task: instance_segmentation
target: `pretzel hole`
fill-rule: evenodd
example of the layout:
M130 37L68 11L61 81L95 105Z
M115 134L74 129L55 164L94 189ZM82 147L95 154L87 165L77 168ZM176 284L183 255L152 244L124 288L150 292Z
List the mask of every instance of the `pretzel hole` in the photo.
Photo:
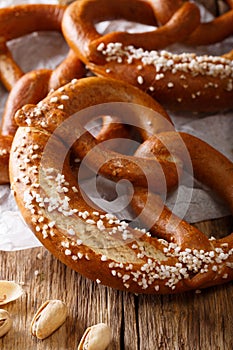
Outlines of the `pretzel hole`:
M216 16L220 16L220 15L225 13L230 10L233 6L232 4L230 7L230 1L232 0L230 0L228 4L228 1L221 0L223 1L215 1L216 8L216 12L215 14Z
M117 20L105 21L101 21L95 24L95 28L99 34L105 34L116 31L125 31L129 33L138 33L149 32L154 30L159 27L157 24L153 25L145 24L124 19L115 19ZM216 16L218 16L228 11L230 7L225 3L221 2L221 3L213 4L216 6L207 6L206 1L200 2L199 0L200 4L196 3L199 7L202 22L207 22L211 20Z
M229 235L233 232L233 216L231 215L226 215L222 217L224 217L224 221L221 217L219 220L217 217L214 221L211 231L210 232L208 228L208 232L207 234L206 221L196 223L192 223L192 225L200 230L209 238L214 237L218 239L221 239ZM221 226L221 229L217 228L219 227L219 222Z
M118 218L131 221L133 226L139 226L139 220L137 220L137 215L131 211L130 204L134 191L134 181L137 181L132 174L127 174L128 178L121 177L121 170L125 163L111 158L104 160L103 164L91 165L91 171L87 172L87 169L90 170L89 165L90 163L87 159L87 164L83 158L79 167L78 182L81 189L84 190L86 196L102 210L116 215ZM138 143L135 141L127 139L119 139L117 140L123 144L129 145L128 150L132 149L133 150L138 147ZM164 185L159 185L164 188L160 196L166 197L166 182L162 167L160 170L161 174L159 176ZM144 185L149 188L153 179L147 178L147 174L145 170L145 178ZM108 144L111 144L111 140L101 143L109 150ZM144 172L144 169L141 169L135 162L135 169L139 172ZM112 170L112 174L107 174L108 167ZM112 164L116 164L116 168L112 168ZM87 157L92 157L92 155L88 153ZM104 176L100 176L103 171ZM119 171L120 177L117 178ZM134 152L126 153L127 155Z
M214 19L214 17L219 16L220 14L218 10L218 6L216 3L216 1L212 1L212 3L211 5L207 3L205 2L207 1L200 1L196 2L197 7L198 6L200 10L201 20L202 23L206 23Z
M60 33L51 31L40 31L25 35L19 38L8 41L7 45L12 54L13 57L22 70L26 72L34 69L41 68L49 68L53 69L63 60L69 49L67 44L63 37ZM31 59L32 57L36 57L35 59ZM25 47L27 48L25 51Z
M144 227L130 207L130 203L133 196L134 188L131 182L126 179L120 179L119 181L115 182L94 172L83 162L79 168L78 178L78 182L82 190L84 190L85 194L93 203L97 205L96 210L100 208L105 211L114 214L120 219L128 222L131 227L137 227L144 228ZM103 143L107 149L115 150L123 155L133 155L138 147L143 141L139 130L133 126L128 124L123 124L116 117L110 116L99 116L85 125L86 129L96 137L99 143Z
M134 153L135 148L131 149L132 145L130 145L131 139L140 140L139 134L135 128L130 125L126 123L121 123L120 119L112 115L98 116L93 120L89 122L84 127L96 138L99 143L103 142L107 140L108 142L108 149L115 150L120 153L124 154L125 152L129 155Z
M133 212L129 204L130 204L133 195L134 189L132 184L127 180L121 180L116 183L101 176L102 175L97 175L96 177L82 183L79 183L81 190L85 192L85 196L87 196L96 206L96 210L100 209L114 215L119 219L128 222L130 226L134 227L135 225L136 216ZM138 220L136 226L139 226Z
M211 13L215 16L220 15L221 12L219 10L219 6L218 1L213 0L211 1L202 0L198 0L197 3L198 4L202 5L204 7Z
M125 31L129 33L138 33L149 32L154 30L158 27L137 22L129 21L124 19L120 19L118 20L106 21L102 21L98 23L95 24L95 28L99 34L105 34L117 31Z

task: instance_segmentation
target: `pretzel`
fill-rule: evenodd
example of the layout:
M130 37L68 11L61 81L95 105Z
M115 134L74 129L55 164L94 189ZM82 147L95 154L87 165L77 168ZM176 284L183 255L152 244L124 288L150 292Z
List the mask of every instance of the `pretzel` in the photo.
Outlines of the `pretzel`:
M148 2L136 0L127 1L85 0L72 3L65 12L62 23L62 30L69 45L92 72L100 76L124 80L148 93L168 109L201 112L213 112L230 109L233 105L233 87L232 83L233 71L233 65L231 60L217 56L198 56L189 53L175 54L160 49L165 48L173 42L179 42L188 41L194 31L200 25L199 11L194 3L186 2L179 7L170 19L156 30L151 32L133 34L121 32L114 32L102 36L95 29L94 24L101 21L122 18L139 22L145 24L155 25L156 21L153 12L153 7L157 2ZM131 10L134 5L134 11Z
M140 176L140 172L135 173L134 163L144 166L145 161L157 163L167 161L168 170L172 161L179 169L183 163L187 169L188 159L177 141L178 137L164 109L148 95L131 85L112 79L90 77L65 85L61 91L56 91L36 105L26 105L16 113L16 119L19 126L15 136L11 152L10 165L11 184L20 210L25 220L45 247L64 263L81 274L99 283L122 290L138 293L176 293L230 281L233 276L233 234L221 240L208 239L200 232L172 215L161 203L159 192L155 190L156 186L142 187L141 181L133 178ZM87 198L73 174L70 165L70 148L73 144L74 153L81 159L80 169L85 158L91 169L97 167L101 174L106 175L108 169L110 178L117 181L125 166L134 184L133 206L135 211L143 209L141 217L144 221L144 214L149 212L155 220L150 224L151 232L137 228L133 229L124 221L120 221L111 213L106 213ZM94 137L82 127L93 118L108 113L121 119L119 104L127 103L124 115L127 123L134 119L140 131L143 142L136 152L134 156L125 156L108 150L105 145L99 144ZM182 134L182 142L186 144L190 152L195 172L199 174L201 180L222 193L220 186L215 188L216 183L226 177L226 186L232 194L233 167L231 162L205 143ZM174 143L174 152L159 141L161 133L161 140L170 134ZM211 172L203 163L209 155L214 156ZM214 172L215 179L213 183L206 181ZM153 154L148 155L152 141L154 145ZM233 197L226 195L232 207ZM153 140L158 135L157 145ZM141 113L141 106L147 110ZM156 182L157 178L154 173L153 181ZM223 166L218 168L219 161ZM109 103L114 108L109 109ZM162 227L157 233L157 227ZM68 96L65 100L61 96ZM202 158L196 156L202 154Z
M7 183L9 180L8 170L9 152L9 147L10 141L14 135L17 127L14 121L14 115L16 111L26 103L36 103L46 96L51 89L55 89L68 82L73 78L77 78L83 76L85 71L83 65L71 49L57 68L53 70L45 69L34 70L25 74L17 64L7 46L7 42L11 40L36 31L48 30L51 31L61 31L61 20L66 7L59 5L45 5L29 4L27 5L18 5L7 8L0 9L0 79L5 87L10 91L6 104L2 118L0 138L0 183Z

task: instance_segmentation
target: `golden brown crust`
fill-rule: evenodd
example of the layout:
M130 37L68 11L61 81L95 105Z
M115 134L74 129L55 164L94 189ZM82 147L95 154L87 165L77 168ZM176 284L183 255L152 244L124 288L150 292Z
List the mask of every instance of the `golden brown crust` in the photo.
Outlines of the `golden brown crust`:
M118 220L115 216L96 208L91 201L86 201L72 172L69 163L69 143L73 145L73 137L76 137L76 150L82 158L82 152L89 152L88 147L83 141L88 140L94 145L95 140L83 128L79 122L79 115L74 113L94 105L95 107L90 114L84 113L84 125L96 114L99 102L129 102L162 112L164 122L146 112L141 119L141 126L144 125L146 131L141 135L146 139L152 130L156 133L170 130L166 112L152 99L138 89L116 80L92 77L83 79L66 85L43 100L37 106L29 105L17 112L18 129L15 136L10 158L10 174L12 187L21 212L25 220L42 243L60 260L86 277L108 286L137 293L175 293L197 288L201 288L233 280L233 234L221 240L208 240L203 234L174 216L164 207L157 195L135 186L135 199L138 195L139 201L136 207L148 211L153 216L158 213L154 231L160 228L158 239L143 230L130 228L126 222ZM158 147L158 157L169 159L167 150ZM222 160L221 155L216 151L216 158ZM166 224L172 224L170 231L166 229ZM101 153L95 153L95 157L101 157ZM151 156L146 155L145 160L149 160ZM147 203L148 196L153 199ZM219 173L226 172L224 167ZM91 156L87 164L92 162ZM191 141L189 147L194 147ZM233 166L230 161L226 164ZM105 151L104 147L99 149Z
M168 22L152 33L131 34L122 32L116 32L101 36L94 27L94 23L103 20L115 18L121 18L132 19L132 15L130 10L131 2L101 0L101 7L99 1L91 0L72 3L66 10L62 23L62 29L67 42L85 64L97 75L123 80L145 91L169 109L203 112L214 112L233 108L233 65L231 60L221 57L203 56L199 57L193 54L184 54L180 55L156 51L159 47L166 47L168 43L187 40L179 33L180 29L185 37L189 38L199 24L199 12L194 4L187 2L175 12ZM148 9L149 3L135 0L134 4ZM134 20L145 22L147 18L137 16L137 11ZM95 10L97 6L101 8L101 12ZM231 29L233 21L231 21L231 26L223 26ZM189 21L192 16L193 22ZM151 9L153 12L153 1Z

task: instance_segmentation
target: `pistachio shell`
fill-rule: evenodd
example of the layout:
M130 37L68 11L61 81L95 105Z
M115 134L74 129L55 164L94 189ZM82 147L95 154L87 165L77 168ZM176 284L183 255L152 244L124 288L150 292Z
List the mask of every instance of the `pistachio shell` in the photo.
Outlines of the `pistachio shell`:
M6 310L2 309L0 309L0 337L4 336L10 329L12 325L12 320L9 314Z
M111 328L106 324L104 323L100 323L93 326L87 328L82 338L78 347L78 350L105 350L111 342L112 336Z
M33 336L35 336L39 339L45 339L50 335L64 323L66 319L67 315L67 308L63 301L57 300L49 300L44 303L40 307L33 318L31 323L30 330Z
M3 305L8 303L17 299L23 294L23 290L21 286L18 284L12 281L0 280L0 305Z

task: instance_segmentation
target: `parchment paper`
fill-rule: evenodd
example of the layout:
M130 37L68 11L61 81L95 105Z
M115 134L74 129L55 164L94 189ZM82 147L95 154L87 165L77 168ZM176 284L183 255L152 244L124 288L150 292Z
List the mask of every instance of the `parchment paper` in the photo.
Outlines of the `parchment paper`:
M59 33L50 33L34 33L23 38L16 39L9 43L10 48L16 60L25 72L42 67L52 68L58 65L68 50L67 45ZM199 116L188 113L184 113L174 114L169 112L176 126L176 130L181 130L197 136L206 141L219 150L233 161L233 143L232 139L233 121L233 112L232 112L211 115ZM12 195L9 186L3 184L0 188L0 250L12 250L24 249L39 246L40 244L23 220ZM184 186L179 190L179 202L176 201L176 215L182 213L183 204L191 197L191 202L184 218L190 222L195 222L217 218L229 214L228 210L223 203L210 192L199 184L195 183L195 189ZM200 54L221 54L232 49L233 43L232 37L222 43L206 47L190 48L189 51L194 51ZM125 27L133 31L141 31L146 28L143 26L135 26L126 22L114 22L110 24L107 21L96 28L102 32L113 30ZM57 3L56 0L45 1L41 0L34 1L10 0L0 0L0 7L9 6L13 4L30 3ZM8 95L2 86L0 86L0 116L3 113L4 105ZM174 45L168 49L179 53L185 50L182 46ZM201 7L203 17L207 20L212 17L205 9ZM172 206L176 197L176 192L169 200L168 205Z

